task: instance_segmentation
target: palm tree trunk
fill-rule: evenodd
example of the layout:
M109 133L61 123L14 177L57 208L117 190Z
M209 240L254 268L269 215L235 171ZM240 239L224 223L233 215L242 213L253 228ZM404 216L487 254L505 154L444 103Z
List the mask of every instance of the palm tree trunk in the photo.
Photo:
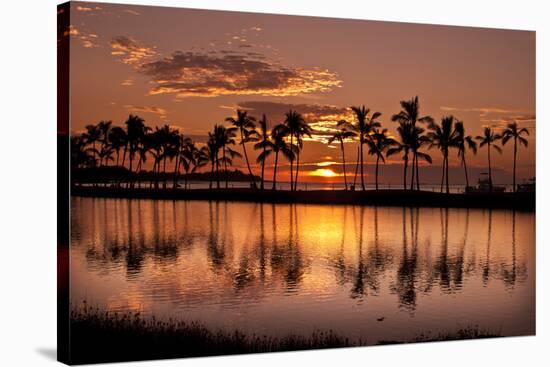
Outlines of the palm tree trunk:
M228 181L229 177L227 164L226 157L226 151L224 146L223 148L223 159L224 163L225 177L225 188L228 189Z
M156 172L154 172L155 178L155 188L157 189L159 188L160 172L160 164L161 166L160 158L156 163Z
M516 166L517 148L517 139L518 138L514 137L514 151L513 170L513 191L515 194L516 190Z
M122 167L125 167L125 161L127 153L127 145L125 145L124 148L123 152Z
M218 156L218 153L216 153L216 188L219 189L220 187L220 160Z
M446 163L446 193L449 194L449 170L448 155L448 151L446 151L446 155L445 159Z
M184 189L187 190L188 186L188 169L185 170L184 185Z
M209 188L212 189L213 183L214 171L214 167L215 163L213 160L211 163L211 172L210 179Z
M279 152L277 151L275 155L274 171L273 176L273 183L272 190L276 190L276 176L277 172L278 156Z
M265 156L266 152L266 148L264 144L263 151L263 155L264 159L262 160L261 175L261 190L264 190L264 184L265 178L264 180L265 165L265 161L266 157Z
M416 166L416 162L417 158L416 151L413 151L413 152L412 171L410 187L410 190L414 190L414 183Z
M491 144L489 143L487 144L488 148L488 159L489 177L489 186L491 193L492 191L493 186L492 179L492 174L491 163L490 152Z
M179 149L176 156L176 160L174 170L174 176L173 185L173 189L176 189L179 170L179 160L180 154Z
M419 170L419 164L418 155L416 158L416 181L417 191L420 191L420 187Z
M464 169L465 173L466 187L470 186L469 185L468 173L466 164L465 155L463 152L462 157L462 162Z
M407 177L408 161L408 152L404 157L404 164L403 181L403 189L406 190L407 188L407 180L406 182Z
M300 151L298 147L297 157L296 168L294 183L294 191L298 190L297 189L298 177L299 167L300 155Z
M156 178L155 179L156 164L157 166L156 158L155 161L153 165L152 171L153 175L152 174L150 182L150 186L151 190L153 188L153 184Z
M376 167L375 174L375 186L377 192L378 190L378 177L379 161L380 157L377 153Z
M241 145L242 145L245 158L251 181L253 188L255 189L257 188L256 185L254 177L251 170L247 154L245 143L243 139L244 139L243 131L241 128Z
M343 170L345 185L345 190L347 191L348 188L347 183L346 169L345 152L344 147L343 140L340 141L341 145L342 154L343 164Z
M358 173L359 167L359 159L360 150L358 145L357 150L357 155L355 171L353 185L355 188Z
M360 162L361 180L362 190L365 191L364 177L363 158L363 137L361 132L360 139Z
M290 190L291 192L294 188L294 155L293 155L291 160L290 161ZM292 151L293 147L294 139L294 134L291 133L290 136L290 148Z
M133 151L132 147L130 147L129 158L129 171L130 175L129 180L127 187L131 187L133 186L132 177L132 173L133 173L132 169L132 165Z
M166 189L167 180L166 175L166 163L167 157L165 156L163 160L163 189Z
M446 160L445 155L443 155L442 168L442 173L440 187L440 193L443 193L443 189L445 174L445 164Z

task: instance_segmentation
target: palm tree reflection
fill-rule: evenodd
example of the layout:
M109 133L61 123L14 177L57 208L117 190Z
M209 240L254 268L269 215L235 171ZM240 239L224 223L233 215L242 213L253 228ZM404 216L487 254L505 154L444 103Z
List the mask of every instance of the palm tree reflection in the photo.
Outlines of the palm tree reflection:
M418 254L418 236L419 212L418 207L413 215L413 208L409 208L410 214L410 231L411 245L408 244L406 218L406 208L402 208L402 253L401 260L397 269L396 284L392 289L397 293L400 307L412 313L416 310L417 288Z
M490 275L490 270L491 272L490 265L491 238L492 230L492 216L493 212L490 208L488 211L488 230L487 234L486 255L485 260L482 265L482 281L484 286L486 287L488 283Z
M191 260L200 266L203 259L208 273L201 281L214 283L218 290L231 290L252 297L267 295L276 290L289 294L312 291L309 285L327 281L326 270L332 272L334 293L340 291L360 305L368 297L383 297L389 289L398 308L413 315L417 311L419 297L430 294L435 287L441 295L462 292L468 283L476 281L489 288L491 280L502 281L510 292L528 277L526 261L518 249L518 229L524 214L514 212L442 209L394 208L355 206L330 207L330 213L338 223L323 232L327 239L332 238L334 243L317 244L310 216L315 209L295 204L257 204L236 209L230 202L179 202L134 200L74 199L75 214L73 226L74 238L72 247L84 252L89 269L100 272L120 266L129 281L134 281L149 270L166 277L196 277L184 270L176 275L170 270ZM487 233L480 245L474 241L477 235L473 230ZM507 225L506 216L511 219L511 230L500 233ZM494 255L493 242L498 245L499 252ZM434 237L434 223L439 230ZM433 253L430 245L437 242ZM239 221L243 215L244 228ZM395 225L402 227L395 232ZM306 272L308 283L304 282Z
M219 273L223 266L226 254L224 242L220 240L220 227L219 204L218 200L214 203L210 200L208 204L209 210L209 227L207 243L207 254L213 271ZM213 206L215 206L215 215L214 212Z

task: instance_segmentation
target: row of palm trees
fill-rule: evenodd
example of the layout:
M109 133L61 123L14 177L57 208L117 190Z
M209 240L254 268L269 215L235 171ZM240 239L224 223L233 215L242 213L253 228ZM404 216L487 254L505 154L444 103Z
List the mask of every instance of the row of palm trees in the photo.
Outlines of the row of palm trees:
M127 160L129 172L134 172L133 163L137 160L135 172L139 173L149 157L153 159L153 172L157 174L151 185L159 186L159 173L163 173L163 188L167 186L167 162L174 163L173 172L174 188L183 169L185 180L189 174L210 165L210 187L220 188L222 180L228 188L229 170L235 158L244 158L252 188L264 190L266 181L266 162L273 156L272 189L276 189L278 164L285 158L290 164L290 190L297 191L300 166L300 154L304 147L304 138L313 136L313 130L301 114L293 110L286 113L282 122L269 129L266 114L257 120L246 111L237 110L235 116L225 119L229 126L217 125L208 134L208 141L199 148L195 142L168 125L151 129L140 116L131 115L124 123L125 127L113 126L111 121L102 121L95 125L86 125L86 132L72 138L72 162L75 167L106 166L111 162L115 165L124 167ZM375 187L378 191L379 162L385 163L385 158L399 153L403 162L403 189L420 190L420 160L432 164L432 158L426 151L435 148L442 154L441 192L449 192L449 155L452 149L456 151L464 170L466 186L469 182L466 155L469 150L476 155L478 147L486 146L489 172L489 185L492 190L491 150L502 151L498 144L499 140L504 146L509 140L514 142L513 186L516 190L516 165L518 145L527 146L528 128L519 128L516 122L509 123L503 131L498 133L488 126L484 130L483 135L474 137L466 134L463 122L451 115L442 117L439 124L430 116L421 116L418 97L400 102L401 111L390 118L399 124L395 138L382 126L380 119L381 113L362 106L351 107L353 121L342 120L337 123L337 131L327 140L328 144L338 142L342 155L343 174L345 189L354 188L359 175L362 189L365 190L364 151L375 157ZM348 183L344 143L357 143L357 152L353 184ZM255 162L260 166L259 183L253 174L247 146L250 142L258 152ZM127 187L134 187L134 181L128 180ZM234 148L239 145L241 153ZM410 184L406 181L410 175ZM184 185L187 189L187 180Z

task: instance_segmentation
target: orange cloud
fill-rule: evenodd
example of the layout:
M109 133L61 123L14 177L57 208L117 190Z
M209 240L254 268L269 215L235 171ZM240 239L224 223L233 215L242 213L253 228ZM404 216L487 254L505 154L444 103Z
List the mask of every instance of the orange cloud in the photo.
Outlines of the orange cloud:
M88 33L84 31L77 29L74 25L70 25L63 33L64 36L70 36L81 41L83 47L90 48L99 47L98 42L97 44L98 34Z
M318 92L325 92L342 85L336 74L322 68L294 68L266 60L264 56L253 52L239 53L230 51L210 52L190 52L175 52L169 57L140 65L139 70L144 74L149 76L156 85L149 93L150 95L165 94L173 94L180 98L193 96L198 97L214 97L224 95L254 95L287 96Z
M111 55L119 57L122 62L128 64L137 65L145 59L155 56L157 53L154 48L145 46L141 44L137 41L131 37L119 36L112 39L110 44L112 50Z
M130 112L139 113L149 113L158 115L162 118L166 118L167 112L165 109L159 107L153 106L144 106L128 105L123 106Z

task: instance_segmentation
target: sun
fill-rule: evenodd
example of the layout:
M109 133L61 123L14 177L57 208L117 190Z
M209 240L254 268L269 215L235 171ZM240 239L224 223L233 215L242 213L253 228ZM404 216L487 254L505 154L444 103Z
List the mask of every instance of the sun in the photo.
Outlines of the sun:
M340 176L332 170L330 169L316 169L315 171L311 171L309 174L310 176L325 177L335 177Z

